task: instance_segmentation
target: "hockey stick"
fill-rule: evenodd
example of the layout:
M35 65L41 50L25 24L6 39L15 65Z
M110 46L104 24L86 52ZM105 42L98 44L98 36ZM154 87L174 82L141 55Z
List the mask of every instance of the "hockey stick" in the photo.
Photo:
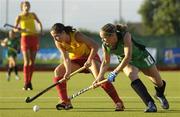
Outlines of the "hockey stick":
M17 27L7 23L6 24L5 22L4 27L8 27L12 28L17 29L21 32L23 32L34 33L32 32L27 29L23 29L19 27Z
M25 100L26 103L30 103L31 102L40 96L48 91L52 88L61 83L65 81L67 79L62 78L64 79L59 80L58 82L51 85L45 89L35 95L36 96L31 97L27 97ZM82 67L70 74L70 78L71 77L77 73L85 69L84 65L83 67Z
M16 28L14 29L23 30L21 28L13 26L13 25L5 23L4 26L5 27Z
M70 95L69 99L72 99L90 90L93 89L94 86L92 85L90 86L85 88L80 90L81 91L79 91L75 93L71 96ZM103 80L97 83L96 86L98 86L94 88L96 88L102 84L108 81L106 78L105 80Z

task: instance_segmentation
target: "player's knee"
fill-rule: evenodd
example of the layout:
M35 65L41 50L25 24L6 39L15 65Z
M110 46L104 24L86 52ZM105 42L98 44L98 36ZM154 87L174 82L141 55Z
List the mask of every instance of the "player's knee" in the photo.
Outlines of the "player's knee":
M54 74L55 76L59 76L59 74L60 74L58 69L57 68L54 70Z
M138 78L137 74L136 74L132 72L131 71L128 75L128 77L129 77L131 81L133 81L137 79L138 79Z
M57 77L59 76L55 77L54 76L53 81L54 83L58 82L61 78L62 80L62 77Z
M61 79L64 75L64 73L62 71L61 73L59 69L55 69L54 72L54 76L56 77L60 77Z
M29 61L24 61L24 66L29 66Z

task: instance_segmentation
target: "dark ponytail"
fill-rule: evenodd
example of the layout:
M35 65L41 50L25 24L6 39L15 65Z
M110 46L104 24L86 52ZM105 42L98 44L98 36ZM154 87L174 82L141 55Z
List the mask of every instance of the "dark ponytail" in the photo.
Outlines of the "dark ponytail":
M64 31L68 34L70 34L70 32L73 32L77 30L71 26L65 26Z
M122 32L123 32L127 31L128 27L127 25L119 24L116 25L116 30Z
M67 34L71 34L69 33L73 32L77 30L75 29L71 26L64 26L64 25L60 23L57 23L53 25L51 29L51 31L55 31L57 33L62 33L64 30Z

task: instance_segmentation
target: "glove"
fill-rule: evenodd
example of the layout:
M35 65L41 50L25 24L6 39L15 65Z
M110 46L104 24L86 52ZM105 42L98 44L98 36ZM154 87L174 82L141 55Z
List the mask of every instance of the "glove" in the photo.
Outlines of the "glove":
M108 75L108 81L110 82L114 82L115 80L116 75L117 77L117 73L114 72L110 72Z
M20 49L17 49L17 53L20 54L21 50L20 52Z

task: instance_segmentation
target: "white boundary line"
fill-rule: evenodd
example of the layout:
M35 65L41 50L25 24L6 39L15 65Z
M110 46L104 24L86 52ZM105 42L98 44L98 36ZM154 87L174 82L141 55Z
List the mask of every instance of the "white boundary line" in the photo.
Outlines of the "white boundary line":
M77 98L88 99L97 99L110 98L108 97L79 97ZM24 99L27 97L0 97L0 99ZM120 98L127 99L139 99L139 97L122 97ZM38 98L45 99L54 99L59 97L40 97ZM180 99L180 97L167 97L165 98L172 99Z

